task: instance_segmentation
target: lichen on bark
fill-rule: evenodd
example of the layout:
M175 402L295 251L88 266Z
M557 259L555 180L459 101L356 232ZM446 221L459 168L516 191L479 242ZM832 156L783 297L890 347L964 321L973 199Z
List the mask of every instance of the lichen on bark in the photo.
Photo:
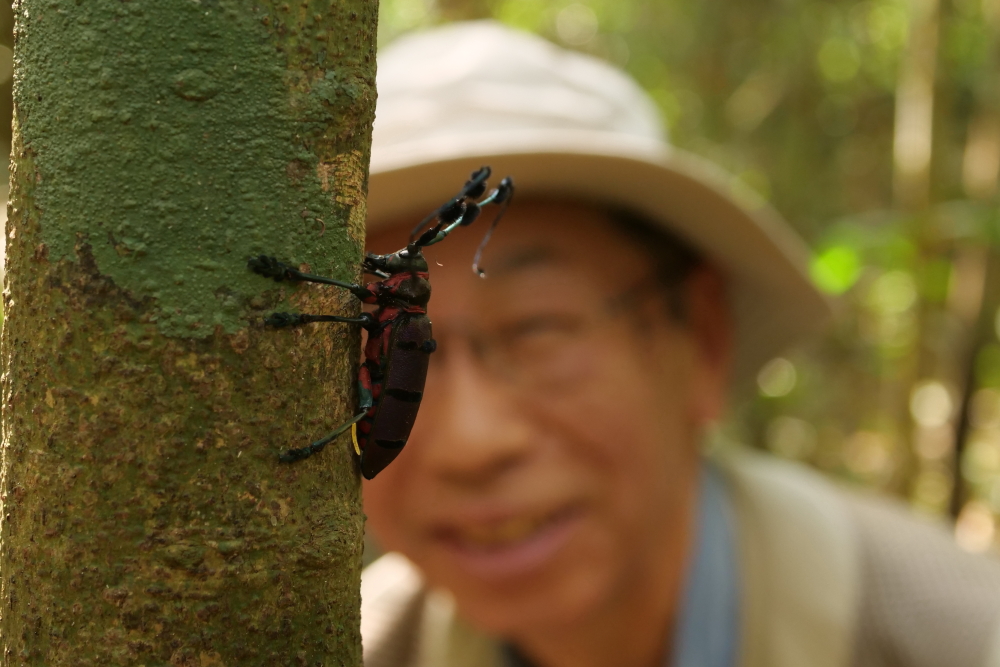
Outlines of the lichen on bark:
M21 0L18 18L16 95L20 129L43 183L36 192L38 208L60 211L60 225L44 225L40 234L53 261L71 257L80 232L90 237L97 267L127 291L156 298L158 328L168 335L208 337L218 325L230 334L244 326L242 295L260 293L262 284L237 261L250 253L276 253L344 278L352 277L360 248L339 244L331 230L364 219L360 189L347 187L333 203L325 196L331 170L344 163L349 173L364 174L368 155L366 122L370 123L374 102L374 55L370 43L374 2L316 0L292 3L240 0L99 1L95 2ZM355 200L342 201L351 189Z
M358 476L348 440L338 441L312 460L292 466L277 463L278 451L313 440L350 416L359 334L337 324L274 332L261 326L262 316L274 308L344 314L357 312L358 303L333 288L279 286L246 271L246 257L265 252L343 279L356 278L363 237L364 200L374 96L376 3L365 0L282 2L235 0L21 0L17 3L15 125L0 358L3 364L3 425L0 533L0 665L352 665L360 665L358 593L362 531Z

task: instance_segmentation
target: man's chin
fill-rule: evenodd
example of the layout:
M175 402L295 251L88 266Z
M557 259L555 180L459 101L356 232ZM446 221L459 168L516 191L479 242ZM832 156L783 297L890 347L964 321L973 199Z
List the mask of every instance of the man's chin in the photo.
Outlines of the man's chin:
M571 626L593 613L603 600L609 587L602 577L595 575L593 569L581 567L519 585L503 588L481 582L470 583L454 589L457 605L463 618L479 629L495 636L515 639L544 628L554 629Z

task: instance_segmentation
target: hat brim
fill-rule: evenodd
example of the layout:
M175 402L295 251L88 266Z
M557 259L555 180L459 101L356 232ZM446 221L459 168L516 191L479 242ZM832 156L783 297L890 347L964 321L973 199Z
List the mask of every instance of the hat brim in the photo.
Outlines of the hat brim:
M727 274L736 328L733 387L746 387L764 362L780 353L790 343L820 329L830 317L830 304L807 280L808 249L787 229L776 212L760 200L751 209L732 193L733 180L709 163L693 155L639 137L624 142L621 134L555 129L550 132L483 134L473 146L446 145L431 138L373 152L369 182L368 225L370 232L416 211L431 210L455 194L459 182L480 165L491 165L495 178L510 175L515 181L517 197L553 196L605 203L632 209L663 225L689 241Z

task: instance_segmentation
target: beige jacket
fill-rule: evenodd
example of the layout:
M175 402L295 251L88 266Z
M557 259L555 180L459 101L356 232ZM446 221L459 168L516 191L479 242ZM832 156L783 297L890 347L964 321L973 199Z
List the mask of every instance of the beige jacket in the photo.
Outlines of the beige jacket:
M729 480L736 514L742 589L741 667L1000 667L1000 562L962 553L942 527L913 517L903 507L846 493L807 468L741 452L726 456L720 463ZM362 627L365 667L501 667L498 643L461 622L447 594L426 590L417 570L402 556L390 553L368 567L362 578Z

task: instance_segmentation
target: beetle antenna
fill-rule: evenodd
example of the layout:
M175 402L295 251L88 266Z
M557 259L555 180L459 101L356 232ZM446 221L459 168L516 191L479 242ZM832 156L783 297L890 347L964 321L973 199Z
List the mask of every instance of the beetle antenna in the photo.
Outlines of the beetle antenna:
M470 178L457 195L421 220L411 231L408 243L413 244L422 230L437 217L438 223L433 226L434 235L426 235L431 239L446 225L454 222L465 215L465 210L468 200L474 200L485 192L487 180L491 174L490 166L484 166L471 174Z
M409 238L409 244L413 243L417 237L418 233L430 222L434 219L438 212L437 209L418 223L411 231Z
M482 255L493 234L495 229L508 207L514 192L513 180L509 177L505 177L494 191L487 198L480 202L480 206L490 203L496 203L502 205L478 247L473 260L472 269L480 278L486 278L486 273L481 264Z

